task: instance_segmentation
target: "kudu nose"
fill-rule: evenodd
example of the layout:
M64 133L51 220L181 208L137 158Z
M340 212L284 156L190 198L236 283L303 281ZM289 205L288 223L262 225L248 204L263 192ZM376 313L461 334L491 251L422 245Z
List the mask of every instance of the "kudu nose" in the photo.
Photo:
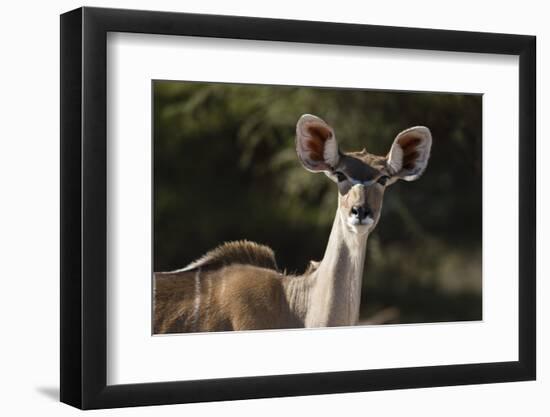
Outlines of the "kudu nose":
M360 221L364 219L371 214L371 210L367 208L362 206L353 206L351 209L351 214L358 218Z

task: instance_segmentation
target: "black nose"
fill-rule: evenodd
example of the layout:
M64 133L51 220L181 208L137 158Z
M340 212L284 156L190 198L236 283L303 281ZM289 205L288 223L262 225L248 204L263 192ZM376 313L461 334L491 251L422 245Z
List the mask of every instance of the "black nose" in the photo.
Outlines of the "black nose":
M364 219L371 214L371 210L367 208L362 206L353 206L351 210L351 214L358 218L359 220L363 220Z

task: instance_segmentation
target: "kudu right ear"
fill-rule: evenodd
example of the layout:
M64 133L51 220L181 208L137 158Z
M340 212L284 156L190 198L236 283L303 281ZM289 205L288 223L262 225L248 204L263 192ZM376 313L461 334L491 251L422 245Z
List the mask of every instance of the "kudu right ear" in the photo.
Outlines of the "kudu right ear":
M303 166L308 170L314 172L331 171L338 165L339 159L339 153L334 131L325 121L313 115L307 114L303 114L297 122L296 131L296 148L298 156Z
M426 168L430 154L432 142L432 138L429 128L422 126L417 126L405 130L398 134L394 141L389 153L386 158L388 171L394 176L409 181L413 181L420 177Z

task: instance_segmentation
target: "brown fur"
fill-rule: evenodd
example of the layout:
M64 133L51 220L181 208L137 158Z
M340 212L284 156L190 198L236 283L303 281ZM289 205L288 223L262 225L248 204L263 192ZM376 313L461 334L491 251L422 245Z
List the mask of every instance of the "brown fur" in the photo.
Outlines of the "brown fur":
M219 269L203 271L199 268L195 270L155 274L154 305L154 317L153 330L154 334L167 333L267 329L284 328L294 321L299 328L299 322L293 318L283 293L282 283L283 275L274 270L251 265L233 264Z
M281 282L283 275L279 273L273 251L270 247L247 241L238 241L226 243L212 250L183 270L168 272L154 273L154 318L153 329L154 333L170 333L280 328L284 320L288 323L289 313L288 306L285 306ZM262 320L262 317L278 317L278 321Z

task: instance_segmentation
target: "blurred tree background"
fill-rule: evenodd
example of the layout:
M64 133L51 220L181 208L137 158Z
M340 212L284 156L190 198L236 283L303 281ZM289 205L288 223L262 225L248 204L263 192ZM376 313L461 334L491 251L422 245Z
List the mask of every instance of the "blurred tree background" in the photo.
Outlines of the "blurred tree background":
M275 251L279 267L291 273L304 271L309 261L322 259L336 210L337 188L326 176L305 171L295 154L294 135L296 122L303 113L315 114L332 125L343 152L367 149L371 153L386 155L397 133L411 126L424 125L431 129L434 142L427 170L417 182L399 181L386 191L380 223L368 239L361 316L363 322L382 312L391 312L383 322L402 323L480 320L482 312L481 286L482 240L482 97L478 95L431 93L411 93L371 90L245 85L212 83L155 81L153 86L154 102L154 271L163 271L181 268L224 241L246 239L266 244Z

